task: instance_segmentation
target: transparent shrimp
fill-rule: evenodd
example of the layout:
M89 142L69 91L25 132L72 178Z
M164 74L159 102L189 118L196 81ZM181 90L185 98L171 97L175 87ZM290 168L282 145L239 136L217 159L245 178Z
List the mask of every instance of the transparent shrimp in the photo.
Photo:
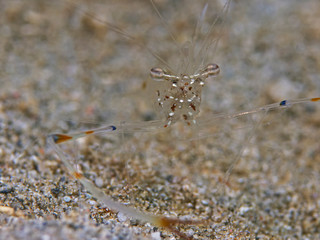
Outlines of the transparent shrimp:
M154 102L158 110L163 115L161 120L146 121L138 123L123 122L120 124L111 124L100 127L78 132L65 134L61 133L50 134L48 137L48 143L53 148L72 176L80 182L96 198L107 207L115 211L121 212L132 218L151 223L156 226L162 227L167 229L186 239L191 238L173 227L177 224L187 225L198 224L204 224L208 222L204 220L184 220L153 215L136 210L115 201L91 182L85 178L83 174L74 167L72 158L61 149L60 144L67 142L71 142L91 135L106 135L114 133L120 133L153 132L160 129L173 128L180 121L191 127L196 131L202 129L205 131L208 126L211 126L229 119L235 119L254 115L255 114L267 114L271 111L275 110L286 109L294 105L308 103L320 102L320 97L286 100L240 112L221 114L208 114L199 117L201 104L202 90L205 86L208 79L212 79L219 75L220 71L220 67L216 64L208 63L208 48L217 43L217 39L213 40L210 35L216 25L216 19L210 26L208 32L199 48L195 47L193 42L187 48L187 58L183 58L185 52L181 51L182 63L177 67L178 71L173 68L152 49L148 49L149 53L159 60L164 66L164 68L155 67L150 70L151 77L159 87L153 92L154 96ZM102 22L106 25L113 31L130 39L135 39L117 27L108 23ZM225 182L244 151L244 147L228 168L225 177ZM199 19L198 24L201 25L208 6L205 5ZM222 18L226 13L231 1L228 0L221 13ZM197 27L193 37L193 41L198 41ZM157 9L156 10L162 21L164 21ZM250 141L251 137L250 133L246 141ZM253 125L253 128L258 126L260 122ZM90 13L83 13L93 17ZM171 35L174 42L175 37ZM156 8L152 0L152 5ZM197 136L196 139L202 138Z

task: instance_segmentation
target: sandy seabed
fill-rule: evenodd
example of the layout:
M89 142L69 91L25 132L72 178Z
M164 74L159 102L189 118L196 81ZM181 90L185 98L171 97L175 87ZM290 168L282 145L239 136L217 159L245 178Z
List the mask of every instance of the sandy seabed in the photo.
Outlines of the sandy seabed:
M255 1L251 0L232 2L229 10L217 24L217 31L207 38L220 37L217 49L208 49L208 59L221 67L221 76L205 83L199 120L204 119L202 124L191 129L180 123L167 130L138 131L148 125L144 122L161 118L153 105L155 92L151 90L149 72L152 67L163 66L146 48L152 49L167 62L174 64L182 58L169 33L173 33L179 46L192 36L195 24L204 6L204 1L155 1L168 25L164 25L148 1L79 1L76 5L69 2L1 0L0 5L0 189L0 239L179 239L176 235L163 229L131 219L122 214L108 210L74 179L44 141L49 133L74 131L108 124L119 125L136 122L135 130L91 138L81 139L77 145L64 145L66 152L75 159L79 170L115 200L145 212L159 215L208 221L202 226L176 226L179 230L196 239L320 239L320 103L306 103L266 113L262 112L242 118L230 119L212 118L210 113L231 113L248 110L285 99L320 97L320 2L316 0ZM212 23L222 7L220 1L210 1L206 21ZM112 27L95 20L90 15L115 24L135 38L129 39L113 31ZM230 177L226 173L233 165ZM209 23L202 28L211 28Z

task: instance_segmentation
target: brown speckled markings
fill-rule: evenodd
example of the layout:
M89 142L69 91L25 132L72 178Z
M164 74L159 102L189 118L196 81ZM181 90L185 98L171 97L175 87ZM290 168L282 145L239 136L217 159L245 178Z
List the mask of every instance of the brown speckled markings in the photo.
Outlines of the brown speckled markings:
M179 239L175 234L150 224L143 224L105 208L71 176L72 172L68 171L52 152L45 150L44 135L59 132L66 134L75 123L63 120L92 120L121 125L124 120L131 124L133 131L117 135L106 135L82 139L77 147L63 145L71 160L76 155L79 172L72 173L78 178L85 176L115 200L142 211L172 217L205 220L207 224L196 226L183 225L175 228L197 239L320 239L319 207L320 191L319 102L293 106L285 111L270 111L259 125L259 113L248 119L206 119L207 114L243 111L286 99L315 98L319 95L320 50L319 17L320 2L316 0L300 1L296 0L234 1L224 24L219 45L215 53L208 51L210 60L198 69L213 61L221 66L221 77L206 81L203 88L199 117L195 126L204 135L186 135L186 127L178 124L163 131L142 132L141 123L147 119L157 120L151 106L159 93L142 91L140 87L150 83L149 71L153 67L163 67L155 58L136 46L146 43L160 51L164 57L182 59L173 51L176 47L150 6L144 1L78 1L77 7L61 1L0 1L0 229L0 239ZM180 44L192 34L191 23L195 23L203 7L202 1L169 1L156 1ZM79 8L92 11L97 16L113 22L138 37L131 41L117 35L102 24L78 12ZM225 182L225 173L240 151L242 156L231 173L229 180ZM210 1L210 14L216 13L215 1ZM253 140L246 144L240 140L251 134ZM192 76L193 72L173 71L178 77L182 73ZM33 146L35 136L39 142Z
M157 103L156 105L165 117L165 128L175 123L180 120L183 120L187 125L196 124L196 118L200 110L202 90L206 82L211 78L216 77L220 72L220 67L216 64L207 64L209 65L200 72L193 75L185 75L177 76L166 74L161 68L151 68L151 77L158 81L162 81L161 90L156 89Z
M199 112L200 105L201 101L201 89L204 83L202 79L191 79L186 76L180 79L179 81L171 83L167 83L168 87L161 92L159 96L159 105L161 109L165 114L167 121L166 127L174 123L179 120L182 115L184 121L189 125L190 125ZM188 89L191 88L191 90Z

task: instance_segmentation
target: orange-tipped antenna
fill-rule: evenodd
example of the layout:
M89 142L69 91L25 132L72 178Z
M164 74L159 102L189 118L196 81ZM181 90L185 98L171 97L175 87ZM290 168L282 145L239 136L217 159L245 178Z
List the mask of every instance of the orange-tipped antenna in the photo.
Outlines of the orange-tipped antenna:
M175 118L175 112L182 109L179 104L183 104L183 102L178 101L177 103L173 103L168 113L167 121L150 121L138 123L128 123L124 122L118 126L111 125L104 127L87 130L80 132L76 133L64 134L52 134L50 135L55 144L63 143L71 140L75 140L90 135L97 135L106 134L119 131L128 133L153 131L154 130L170 126L176 122L180 118ZM297 104L316 102L320 101L320 97L315 98L307 98L291 100L284 100L280 102L267 105L255 108L247 111L243 111L234 113L208 115L203 118L197 119L195 123L200 126L207 125L211 123L219 121L223 121L223 119L230 119L237 118L253 114L262 112L266 112L274 110L281 108L287 108ZM187 103L190 107L188 111L192 111L190 109L196 111L196 105L193 105L192 100ZM181 119L184 120L188 123L193 115L192 116L192 112L187 112L188 116ZM169 96L168 98L166 97L162 100L175 99L175 98ZM166 106L163 102L161 106Z
M50 135L55 143L58 144L71 140L73 140L91 135L103 134L117 130L115 126L108 126L106 127L99 128L83 131L78 133L64 134L52 134Z

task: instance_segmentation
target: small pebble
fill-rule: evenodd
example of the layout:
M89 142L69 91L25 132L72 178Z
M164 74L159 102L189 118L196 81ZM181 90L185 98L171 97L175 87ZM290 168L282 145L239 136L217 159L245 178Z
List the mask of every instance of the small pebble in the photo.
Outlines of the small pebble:
M243 215L250 210L250 207L245 206L241 206L243 207L240 207L239 212L240 215Z
M125 215L121 212L120 211L117 215L117 217L119 221L119 222L123 222L127 220L127 216Z
M207 200L202 200L201 203L206 206L210 204L209 203Z
M95 181L95 185L100 188L103 187L104 182L103 181L101 178L96 178Z
M66 196L63 198L65 202L70 202L71 200L72 199L68 196Z
M155 232L151 233L151 238L154 240L161 240L160 232Z
M192 237L194 234L194 230L190 229L187 231L187 235Z

